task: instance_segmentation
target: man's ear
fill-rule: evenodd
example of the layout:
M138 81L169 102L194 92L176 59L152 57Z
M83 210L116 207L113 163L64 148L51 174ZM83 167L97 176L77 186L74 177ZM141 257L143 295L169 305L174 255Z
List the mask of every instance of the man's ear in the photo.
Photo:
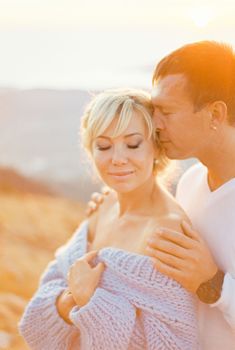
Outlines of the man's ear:
M212 103L211 103L209 107L211 115L211 122L216 128L220 125L224 123L228 120L228 116L227 107L226 103L222 101L216 101Z

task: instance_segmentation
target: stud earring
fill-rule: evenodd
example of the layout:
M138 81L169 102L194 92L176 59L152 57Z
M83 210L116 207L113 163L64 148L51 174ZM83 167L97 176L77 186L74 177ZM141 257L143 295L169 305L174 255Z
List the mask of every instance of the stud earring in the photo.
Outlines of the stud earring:
M215 125L211 124L211 128L214 130L217 130L217 127Z

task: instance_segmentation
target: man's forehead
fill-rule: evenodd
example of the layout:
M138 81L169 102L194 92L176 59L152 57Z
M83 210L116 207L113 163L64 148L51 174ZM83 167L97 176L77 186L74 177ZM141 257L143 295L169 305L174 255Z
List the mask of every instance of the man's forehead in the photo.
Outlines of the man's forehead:
M160 79L157 80L153 87L151 92L151 96L153 103L157 101L159 102L166 99L173 102L173 100L180 98L178 97L184 98L187 93L187 88L186 90L187 82L187 78L182 74L176 74L172 75L169 75Z

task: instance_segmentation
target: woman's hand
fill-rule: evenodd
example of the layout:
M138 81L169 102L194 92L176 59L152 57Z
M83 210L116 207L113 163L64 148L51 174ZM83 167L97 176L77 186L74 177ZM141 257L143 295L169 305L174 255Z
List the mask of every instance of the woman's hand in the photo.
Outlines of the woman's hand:
M104 264L101 262L94 267L95 268L91 267L90 263L97 255L97 251L91 251L75 262L71 267L68 273L68 283L69 289L76 303L80 307L86 305L89 301L95 290L97 286L101 276L104 270Z

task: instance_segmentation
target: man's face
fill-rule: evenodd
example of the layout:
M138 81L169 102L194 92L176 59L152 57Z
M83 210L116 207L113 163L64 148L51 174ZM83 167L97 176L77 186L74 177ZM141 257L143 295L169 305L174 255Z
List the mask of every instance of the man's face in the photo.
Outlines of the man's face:
M203 153L208 142L208 138L210 130L211 117L207 106L196 112L193 102L187 90L187 78L182 74L175 74L173 75L169 75L159 80L155 86L153 87L151 96L154 109L154 123L159 133L160 140L162 143L168 157L172 159L184 159L192 157L200 158Z

